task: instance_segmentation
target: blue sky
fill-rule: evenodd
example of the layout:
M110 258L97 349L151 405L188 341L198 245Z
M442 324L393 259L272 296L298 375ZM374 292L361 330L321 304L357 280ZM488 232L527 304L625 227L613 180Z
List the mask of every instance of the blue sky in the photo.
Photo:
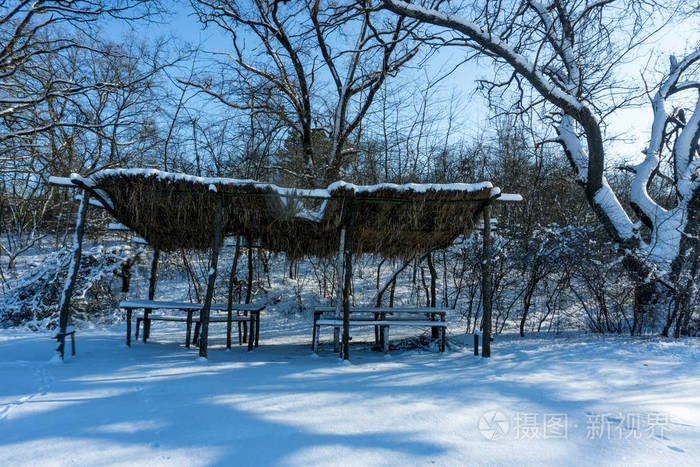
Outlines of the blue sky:
M173 37L177 42L198 45L204 50L213 51L224 51L230 49L228 37L213 27L204 29L193 14L188 2L170 2L172 8L168 17L161 24L137 25L135 32L137 36L143 36L153 39L160 37ZM471 63L460 66L455 72L439 83L441 99L448 99L456 91L462 100L459 106L459 128L469 136L474 136L484 125L489 114L488 110L483 99L473 93L476 79L489 76L491 72L487 60L481 60L478 65ZM651 122L651 115L649 105L638 108L626 109L618 112L610 119L609 134L623 136L624 139L613 144L610 149L610 158L627 158L639 156L647 141ZM655 41L639 51L638 56L633 62L625 66L625 71L629 78L637 80L645 66L651 57L660 57L660 63L665 66L668 54L675 52L681 55L684 50L698 43L700 33L695 25L687 21L684 25L676 26L657 36ZM437 76L453 66L465 54L460 49L452 48L432 58L423 69L405 70L401 78L418 81L424 80L426 76ZM126 31L120 26L111 31L120 35ZM654 83L658 78L652 74L646 76L649 82ZM405 73L414 73L415 78Z

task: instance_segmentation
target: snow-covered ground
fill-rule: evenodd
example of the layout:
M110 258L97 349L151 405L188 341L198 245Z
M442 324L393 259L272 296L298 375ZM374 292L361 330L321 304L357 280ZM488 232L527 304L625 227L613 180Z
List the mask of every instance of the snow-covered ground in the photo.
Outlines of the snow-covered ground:
M100 465L104 464L173 465L475 465L698 465L700 461L700 342L696 340L636 339L579 334L529 337L497 336L490 362L474 355L468 338L450 338L450 349L444 355L425 350L393 352L389 358L371 350L361 334L353 340L351 365L341 364L326 341L319 358L310 352L310 323L297 315L283 316L263 315L260 348L250 353L237 345L230 353L223 348L222 328L213 328L209 362L198 361L197 350L183 348L184 330L177 324L154 323L151 342L124 346L124 326L78 331L77 356L63 363L49 362L54 344L47 334L14 329L0 330L0 465Z

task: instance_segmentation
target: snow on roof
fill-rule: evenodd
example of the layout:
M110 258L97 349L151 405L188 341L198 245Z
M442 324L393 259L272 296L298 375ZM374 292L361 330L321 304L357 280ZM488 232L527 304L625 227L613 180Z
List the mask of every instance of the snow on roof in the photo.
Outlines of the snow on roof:
M223 236L239 235L272 251L284 251L292 257L310 254L323 256L337 253L340 230L350 221L350 200L357 200L354 250L398 256L448 245L459 235L473 228L484 206L492 200L515 201L520 195L504 195L489 182L438 184L393 184L357 185L342 181L335 182L324 189L303 189L283 187L255 180L196 176L150 169L107 169L88 176L73 174L68 178L51 178L50 183L83 187L103 203L117 220L140 235L156 248L167 250L182 248L209 249L212 240L215 212L213 199L224 195Z

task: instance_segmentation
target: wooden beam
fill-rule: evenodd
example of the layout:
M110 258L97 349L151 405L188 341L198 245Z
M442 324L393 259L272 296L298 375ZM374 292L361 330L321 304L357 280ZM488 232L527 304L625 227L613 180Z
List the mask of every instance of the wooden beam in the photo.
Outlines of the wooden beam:
M75 228L73 243L73 254L64 286L59 303L59 329L56 335L57 343L57 353L63 361L65 349L65 339L70 313L70 306L71 298L80 264L82 248L82 244L85 228L85 222L87 211L89 204L89 194L85 191L83 191L78 211Z
M506 193L502 193L496 198L494 198L495 201L500 202L507 202L505 203L514 202L520 202L524 201L522 195L518 194Z
M217 194L216 201L216 220L212 250L210 265L208 273L208 281L204 304L200 314L200 324L201 328L199 342L199 350L200 357L208 358L208 329L210 312L216 278L219 252L222 232L222 197Z
M483 327L482 357L490 358L490 342L492 323L492 304L491 297L492 293L491 270L491 225L489 221L490 217L490 206L486 205L483 210L484 224L482 258L482 305L483 315L482 319Z

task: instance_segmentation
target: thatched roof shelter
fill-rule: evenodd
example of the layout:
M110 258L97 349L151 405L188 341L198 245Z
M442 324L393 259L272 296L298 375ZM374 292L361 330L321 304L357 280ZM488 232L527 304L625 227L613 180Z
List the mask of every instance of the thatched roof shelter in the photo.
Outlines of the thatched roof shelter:
M484 334L490 335L490 245L490 203L495 200L519 201L520 195L503 195L489 182L474 184L420 184L359 186L338 181L323 189L292 189L250 180L196 177L147 169L109 169L84 177L74 174L70 178L50 177L51 184L83 188L84 192L78 212L73 250L74 255L59 306L60 318L57 352L63 357L68 329L70 298L79 265L87 207L94 202L108 210L120 223L137 233L155 248L149 282L149 301L154 298L159 252L181 249L211 250L207 288L199 319L201 324L200 357L207 357L208 325L216 278L219 251L225 236L239 236L268 250L286 253L288 258L339 255L339 288L342 292L343 323L342 354L346 360L349 354L350 301L353 253L366 253L410 257L417 253L448 246L459 236L468 233L482 214L484 219L482 275L483 286ZM227 345L230 346L233 281L229 281ZM490 356L489 340L485 339L483 356ZM151 325L144 322L144 342ZM130 317L126 332L130 336ZM143 319L151 312L146 308Z
M271 251L284 252L290 257L335 255L338 251L341 229L349 223L354 203L356 211L353 253L376 253L388 256L410 256L417 252L448 246L459 236L470 232L487 202L500 195L500 190L488 182L473 184L385 184L362 186L341 182L334 183L327 188L310 190L285 188L252 180L197 177L148 169L111 169L98 172L88 177L72 175L71 182L86 189L105 206L116 219L143 237L155 248L168 252L182 248L205 250L211 248L215 219L216 199L221 196L223 207L223 233L227 236L241 236Z

